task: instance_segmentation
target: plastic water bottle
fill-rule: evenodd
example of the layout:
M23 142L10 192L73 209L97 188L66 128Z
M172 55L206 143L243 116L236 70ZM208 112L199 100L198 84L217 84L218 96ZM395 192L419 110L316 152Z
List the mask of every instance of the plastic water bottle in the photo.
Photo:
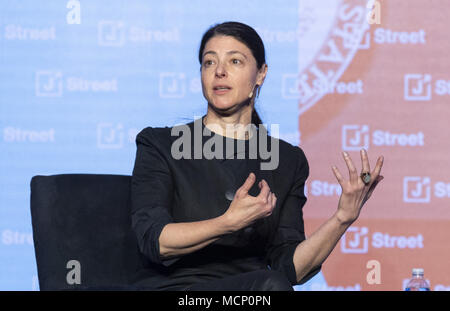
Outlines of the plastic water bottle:
M405 291L430 291L430 286L428 282L424 279L424 270L421 268L413 268L412 271L412 277L409 281L406 286Z

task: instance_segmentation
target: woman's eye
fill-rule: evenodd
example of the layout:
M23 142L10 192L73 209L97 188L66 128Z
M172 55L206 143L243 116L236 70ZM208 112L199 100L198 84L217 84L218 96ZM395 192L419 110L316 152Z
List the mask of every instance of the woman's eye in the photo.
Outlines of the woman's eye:
M237 59L233 59L232 62L234 64L240 64L241 62L241 60Z
M211 64L214 63L210 60L206 60L205 62L204 60L204 65L207 66L213 65Z

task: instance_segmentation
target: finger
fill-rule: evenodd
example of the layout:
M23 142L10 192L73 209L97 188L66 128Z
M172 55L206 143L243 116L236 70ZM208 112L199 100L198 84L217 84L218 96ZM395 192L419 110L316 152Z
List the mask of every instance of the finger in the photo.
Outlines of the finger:
M362 168L362 172L371 172L370 169L370 163L369 163L367 151L365 149L361 149L360 153L361 157Z
M256 177L254 173L252 171L247 178L244 183L244 184L237 190L243 194L247 194L249 190L250 190L256 179Z
M358 180L358 174L353 162L347 152L343 152L343 156L349 171L350 182L352 183L356 183Z
M272 193L271 197L271 201L270 201L272 209L275 207L277 198L276 197L275 193Z
M370 195L371 195L378 184L383 178L379 176L378 178L374 180L374 181L370 187L367 193L367 196L370 197Z
M383 165L384 161L384 157L382 156L380 156L377 161L376 165L372 173L371 173L374 179L377 179L378 176L380 176L381 169Z
M332 166L332 170L338 182L341 186L342 188L344 180L344 179L339 170L336 166Z
M267 198L266 196L266 201L269 205L271 202L271 196L273 193L270 188L270 187L266 181L264 180L261 181L265 188L266 186L268 190Z
M262 185L260 193L257 197L259 198L257 199L264 199L267 203L268 201L268 197L270 193L270 188L266 181L264 179L262 180L261 181L261 185Z
M363 202L363 204L370 198L373 192L380 181L384 179L384 177L382 176L378 176L374 181L370 187L367 193Z
M270 216L272 213L276 205L276 199L277 201L275 193L272 193L271 191L270 198L270 202L269 200L270 206L270 208L268 214L267 212L267 216Z

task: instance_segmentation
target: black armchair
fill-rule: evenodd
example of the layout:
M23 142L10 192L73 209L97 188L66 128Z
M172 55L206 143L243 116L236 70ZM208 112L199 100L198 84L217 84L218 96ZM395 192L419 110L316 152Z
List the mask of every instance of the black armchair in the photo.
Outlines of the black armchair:
M139 251L137 241L131 227L130 202L130 190L131 176L117 175L74 174L64 174L48 176L34 176L31 181L31 211L34 243L40 290L123 289L132 289L131 285L135 274L146 265L146 260Z

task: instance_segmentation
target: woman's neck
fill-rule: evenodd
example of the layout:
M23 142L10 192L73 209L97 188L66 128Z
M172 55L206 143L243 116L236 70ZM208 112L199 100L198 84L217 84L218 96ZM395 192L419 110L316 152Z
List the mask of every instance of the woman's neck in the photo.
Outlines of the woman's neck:
M252 137L250 129L252 111L252 107L248 106L229 116L221 116L219 115L208 107L208 111L204 119L204 125L211 131L219 135L235 139L248 139Z

